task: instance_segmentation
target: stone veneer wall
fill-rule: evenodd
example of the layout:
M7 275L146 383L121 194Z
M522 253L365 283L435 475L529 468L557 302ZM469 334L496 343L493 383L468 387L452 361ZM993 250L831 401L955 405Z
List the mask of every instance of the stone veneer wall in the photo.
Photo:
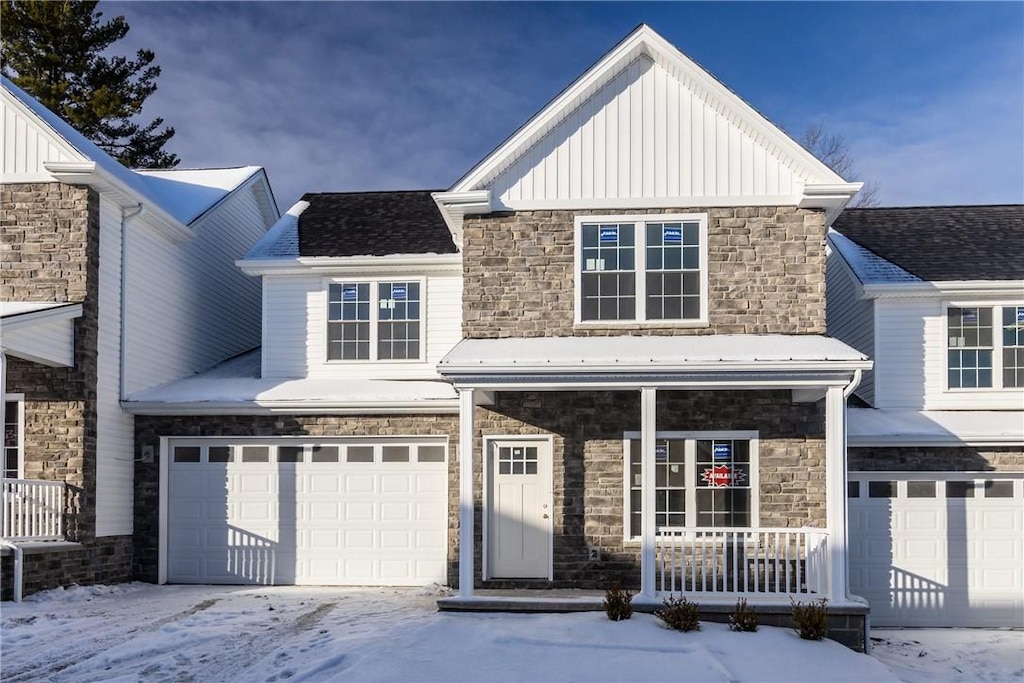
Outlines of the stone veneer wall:
M9 356L6 381L8 393L23 393L25 417L24 452L25 478L59 481L67 483L66 537L83 545L79 548L26 556L26 593L72 583L116 582L130 579L130 537L95 538L96 494L96 409L99 261L99 195L92 189L56 183L0 184L0 300L83 304L83 315L75 321L75 368L52 368ZM4 558L5 579L11 560Z
M856 447L848 449L848 467L850 471L965 471L1024 472L1024 447L923 447L909 446L905 447Z
M321 437L360 436L449 436L449 525L455 524L456 533L449 533L449 567L457 558L458 487L457 476L458 415L350 416L271 415L267 416L189 416L177 417L137 416L135 422L136 465L135 470L135 507L134 572L137 579L156 582L158 567L159 495L159 440L161 436L180 437L244 436L251 437L300 436ZM152 446L156 457L153 463L140 463L139 459L143 446Z
M539 211L467 216L464 223L463 334L469 338L614 335L621 334L825 334L825 288L824 213L792 207L741 207L737 208L672 208L649 210L645 213L708 213L709 325L701 328L663 327L648 323L635 326L598 327L592 324L574 327L574 217L580 215L641 214L645 211Z
M623 541L623 432L640 430L640 392L549 392L499 393L495 405L477 409L477 436L553 435L553 471L554 581L481 581L482 539L482 458L478 439L474 469L476 480L476 581L479 586L508 588L527 586L601 589L614 579L634 589L639 584L639 545ZM825 457L823 404L792 404L788 391L728 391L664 392L658 394L657 424L659 431L749 430L759 432L760 525L782 527L825 526ZM600 548L601 561L588 561L588 547ZM448 577L453 585L457 583L457 573ZM454 520L451 534L458 534ZM458 494L453 484L450 496Z
M81 545L64 545L54 548L35 548L25 551L23 568L24 582L23 591L26 596L39 591L63 586L105 583L118 583L131 580L132 537L128 536L96 538ZM2 584L0 588L0 600L13 600L13 553L5 551L0 562L2 569Z

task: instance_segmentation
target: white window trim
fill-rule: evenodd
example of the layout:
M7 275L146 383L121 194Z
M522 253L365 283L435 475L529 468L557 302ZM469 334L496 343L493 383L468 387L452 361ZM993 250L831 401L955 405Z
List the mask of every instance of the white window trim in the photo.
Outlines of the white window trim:
M5 411L7 402L16 402L18 406L17 413L18 446L17 453L18 464L17 479L24 479L25 475L25 395L22 393L9 393L2 396ZM0 475L6 472L6 459L3 468ZM8 446L5 440L4 445L5 451ZM6 453L4 453L4 458L6 458Z
M426 339L427 335L426 316L427 296L426 277L405 277L397 276L371 277L336 277L326 278L323 285L324 299L324 319L322 339L322 362L327 365L365 365L374 363L393 364L409 364L424 363L426 359ZM376 296L377 288L380 283L418 283L420 287L420 317L419 354L418 358L394 359L378 359L377 352L379 313L379 302ZM329 333L330 317L330 285L369 284L371 292L370 301L370 357L366 359L329 359L330 337Z
M658 431L655 435L655 439L685 440L685 482L686 499L685 510L686 528L698 528L693 522L696 512L696 470L694 466L697 440L722 439L743 440L749 442L751 507L750 516L750 528L757 528L760 524L759 453L759 433L755 431ZM623 504L622 512L623 528L623 541L627 544L639 544L642 537L630 535L630 499L631 493L630 470L630 441L641 440L641 432L626 432L623 436ZM728 527L723 527L722 531L729 531Z
M686 328L707 327L709 323L708 291L709 281L708 256L708 213L688 213L682 214L584 215L575 215L574 224L574 325L583 328L627 327L632 326L657 327L679 327ZM638 226L659 222L697 222L699 226L699 266L701 282L700 301L700 315L697 319L677 320L646 320L646 229L635 229L636 318L631 320L582 321L582 225L597 223L633 223Z
M1001 395L1024 392L1024 387L1003 387L1003 361L1002 316L1004 308L1024 307L1024 302L960 301L944 301L942 307L942 385L944 394L994 394ZM988 308L992 310L993 329L992 364L993 385L989 387L949 387L949 320L948 313L950 308Z

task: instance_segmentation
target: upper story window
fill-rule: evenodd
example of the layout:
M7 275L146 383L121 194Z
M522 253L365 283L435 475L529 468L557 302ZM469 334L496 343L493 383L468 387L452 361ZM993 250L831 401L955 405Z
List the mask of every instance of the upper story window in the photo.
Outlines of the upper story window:
M704 324L707 320L707 218L705 214L671 215L652 214L640 216L594 217L588 216L576 218L577 268L576 319L582 323L635 323L639 322Z
M1024 387L1024 306L950 306L947 310L947 380L949 389L996 389Z
M331 361L392 360L420 360L422 348L421 316L422 304L420 281L379 281L357 282L332 282L328 288L327 359Z

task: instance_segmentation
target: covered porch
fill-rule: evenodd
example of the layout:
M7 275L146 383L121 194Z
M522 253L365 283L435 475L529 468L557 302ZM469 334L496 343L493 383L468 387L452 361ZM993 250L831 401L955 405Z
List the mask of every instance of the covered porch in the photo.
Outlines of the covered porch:
M75 364L75 345L74 322L82 316L83 306L79 303L5 302L0 305L0 395L3 399L3 429L0 435L0 451L3 455L0 508L0 540L7 546L64 541L66 532L67 484L63 481L47 480L26 477L25 418L25 403L36 399L25 387L11 387L8 380L9 360L14 359L47 368L72 368Z
M706 606L733 604L738 596L767 605L789 604L789 600L827 598L831 604L847 604L846 534L845 397L871 362L839 341L819 336L718 335L677 337L600 337L464 340L441 362L440 369L460 393L457 596L442 602L457 610L497 604L543 604L546 599L532 590L580 588L598 592L615 582L637 591L637 604L657 605L664 596L684 594Z

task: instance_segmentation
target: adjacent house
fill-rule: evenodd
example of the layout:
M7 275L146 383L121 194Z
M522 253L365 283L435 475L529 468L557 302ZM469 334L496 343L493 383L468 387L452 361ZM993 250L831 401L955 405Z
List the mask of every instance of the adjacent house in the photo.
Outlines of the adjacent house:
M449 189L442 191L305 195L238 264L262 281L263 348L197 375L131 394L125 404L136 416L136 453L157 452L156 462L137 464L136 528L142 579L175 582L364 584L452 583L460 590L444 607L470 610L494 598L487 589L604 588L614 581L640 590L643 601L685 591L710 609L749 595L764 609L788 612L790 598L829 598L836 637L863 648L867 607L848 593L846 527L846 400L871 365L867 355L825 334L825 230L861 186L842 179L647 26L639 27Z
M264 170L258 167L139 172L126 169L5 78L0 89L3 144L0 207L0 392L3 398L3 477L2 526L3 598L60 585L130 580L134 572L134 466L135 454L133 416L122 409L121 400L130 393L204 369L260 344L260 293L258 285L232 265L279 217Z
M945 626L1020 626L1024 621L1024 205L1005 206L962 206L846 210L835 222L829 235L828 294L828 332L873 358L875 365L856 389L861 404L849 411L851 589L871 602L872 623L884 625Z

